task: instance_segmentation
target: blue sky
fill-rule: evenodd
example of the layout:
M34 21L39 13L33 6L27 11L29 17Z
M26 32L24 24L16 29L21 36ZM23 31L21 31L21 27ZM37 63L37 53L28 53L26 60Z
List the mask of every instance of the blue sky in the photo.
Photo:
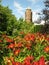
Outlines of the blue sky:
M33 20L37 20L39 16L40 15L35 14L38 12L42 12L40 11L44 8L44 4L43 1L45 0L2 0L2 5L5 6L9 6L9 7L12 11L14 15L18 18L22 17L25 18L25 11L27 8L31 8L33 13Z

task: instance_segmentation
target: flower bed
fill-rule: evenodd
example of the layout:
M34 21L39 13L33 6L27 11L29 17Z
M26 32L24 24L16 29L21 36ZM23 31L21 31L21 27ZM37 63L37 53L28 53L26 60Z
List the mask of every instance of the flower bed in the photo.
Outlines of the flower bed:
M34 34L30 33L26 34L21 32L19 36L11 37L12 36L2 35L4 34L0 35L0 64L3 65L46 65L47 63L45 62L49 61L49 35L45 34L37 33Z

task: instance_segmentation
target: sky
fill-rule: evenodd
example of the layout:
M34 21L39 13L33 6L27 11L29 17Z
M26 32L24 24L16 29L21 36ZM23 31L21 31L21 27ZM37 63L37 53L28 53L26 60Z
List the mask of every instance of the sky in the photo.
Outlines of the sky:
M33 16L32 17L33 21L36 21L39 17L40 16L36 13L40 12L39 13L43 10L41 9L44 9L44 5L43 1L45 0L2 0L2 4L3 6L7 6L11 9L13 14L18 18L22 18L20 17L25 18L25 12L27 8L30 8L32 11Z

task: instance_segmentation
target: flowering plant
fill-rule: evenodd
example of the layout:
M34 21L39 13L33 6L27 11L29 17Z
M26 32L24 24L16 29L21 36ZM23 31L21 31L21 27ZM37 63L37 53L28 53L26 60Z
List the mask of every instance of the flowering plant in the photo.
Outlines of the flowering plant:
M49 61L49 35L38 33L32 34L34 33L29 33L25 34L24 32L19 34L21 34L21 35L14 37L9 36L5 35L0 35L0 57L1 55L0 60L1 60L0 63L2 65L45 65L45 62L48 61Z

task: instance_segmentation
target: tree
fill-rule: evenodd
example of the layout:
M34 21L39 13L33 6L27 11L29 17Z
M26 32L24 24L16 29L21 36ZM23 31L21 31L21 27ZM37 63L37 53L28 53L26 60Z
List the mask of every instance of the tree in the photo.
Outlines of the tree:
M49 17L49 0L45 0L44 5L45 3L45 9L43 11L44 16L45 15L44 19L45 21L45 25L47 20L48 23Z
M7 20L7 15L8 11L7 13L8 10L7 9L9 8L5 7L4 7L0 5L0 31L5 31L7 28L7 22L8 18Z
M49 33L49 0L46 0L44 1L45 9L43 9L43 13L44 17L43 18L45 22L45 24L42 29L43 29L42 32L43 33Z
M10 31L12 35L12 31L15 25L16 20L17 21L15 16L12 14L12 10L11 10L7 7L5 7L1 5L0 6L0 31L8 31L10 34Z

